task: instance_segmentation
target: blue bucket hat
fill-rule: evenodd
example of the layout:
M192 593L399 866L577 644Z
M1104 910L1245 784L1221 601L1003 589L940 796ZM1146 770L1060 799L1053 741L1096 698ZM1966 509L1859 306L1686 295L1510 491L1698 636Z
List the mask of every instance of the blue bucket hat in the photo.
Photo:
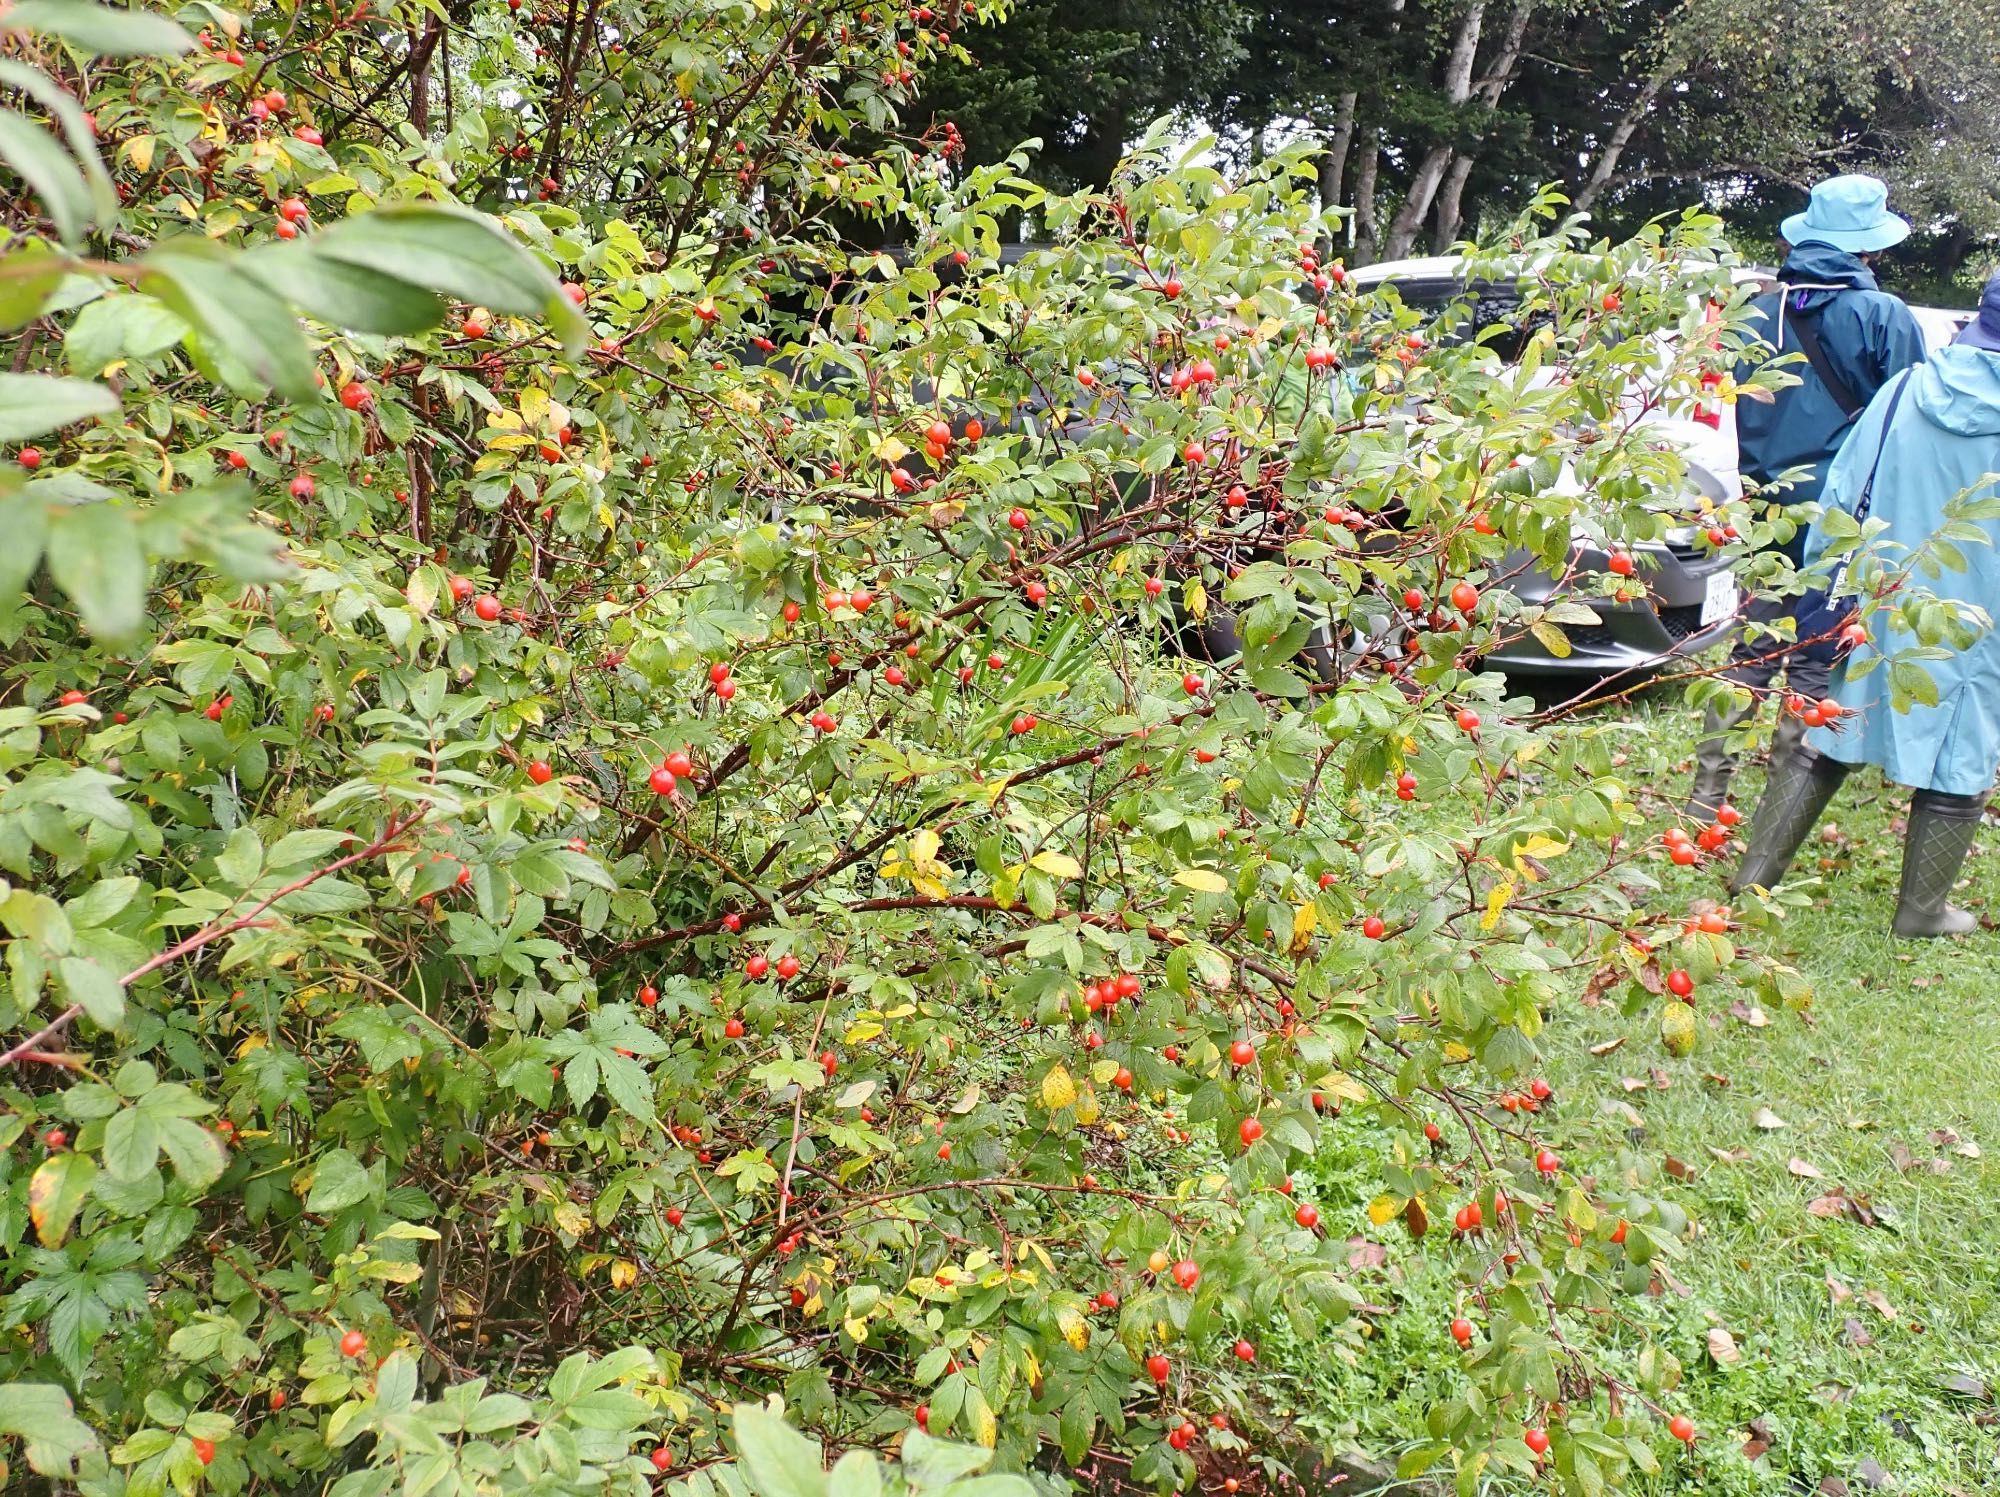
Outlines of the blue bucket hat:
M1985 284L1976 316L1961 331L1954 342L1984 351L2000 352L2000 273L1996 275Z
M1812 187L1806 211L1787 218L1780 229L1786 242L1795 246L1815 242L1857 253L1880 251L1903 241L1912 232L1907 221L1887 210L1887 184L1872 175L1846 174L1824 180Z

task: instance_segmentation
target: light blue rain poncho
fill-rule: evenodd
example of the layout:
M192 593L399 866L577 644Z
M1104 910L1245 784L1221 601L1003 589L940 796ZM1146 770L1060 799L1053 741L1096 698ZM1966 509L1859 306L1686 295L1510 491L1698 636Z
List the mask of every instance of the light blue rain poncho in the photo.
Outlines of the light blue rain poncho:
M1888 523L1878 554L1890 565L1922 547L1945 517L1945 505L1970 489L1986 495L2000 486L1984 481L2000 473L2000 353L1962 342L1944 349L1908 374L1910 384L1884 437L1883 425L1899 379L1892 379L1873 399L1831 465L1821 503L1852 512L1881 446L1870 517ZM1848 713L1835 726L1810 731L1809 746L1841 763L1877 765L1896 784L1952 795L1980 795L1992 788L2000 761L2000 629L1946 659L1921 662L1937 687L1938 704L1897 713L1890 705L1887 669L1881 666L1856 679L1849 668L1868 657L1871 646L1860 647L1848 665L1836 671L1832 694ZM2000 619L2000 521L1981 522L1989 543L1959 545L1968 568L1914 581L1940 598L1969 602ZM1914 636L1890 629L1886 612L1868 621L1882 652L1891 655L1917 644ZM1815 525L1805 547L1809 564L1824 553L1828 539Z

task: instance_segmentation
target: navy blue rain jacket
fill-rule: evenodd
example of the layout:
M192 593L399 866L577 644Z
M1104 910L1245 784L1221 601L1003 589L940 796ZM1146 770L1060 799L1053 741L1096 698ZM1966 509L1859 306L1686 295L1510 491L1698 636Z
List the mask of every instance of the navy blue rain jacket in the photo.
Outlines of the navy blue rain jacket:
M1762 320L1752 324L1759 336L1782 354L1804 354L1795 332L1799 316L1811 317L1828 361L1863 407L1901 370L1924 361L1926 349L1921 329L1904 302L1880 290L1872 271L1852 254L1825 244L1809 243L1794 248L1779 275L1785 289L1761 296L1752 304ZM1741 472L1762 484L1795 467L1810 471L1786 492L1787 503L1818 502L1832 457L1841 449L1854 425L1809 363L1797 360L1786 366L1802 383L1777 392L1772 404L1741 400L1735 406ZM1737 370L1739 379L1748 377L1755 364L1746 363Z

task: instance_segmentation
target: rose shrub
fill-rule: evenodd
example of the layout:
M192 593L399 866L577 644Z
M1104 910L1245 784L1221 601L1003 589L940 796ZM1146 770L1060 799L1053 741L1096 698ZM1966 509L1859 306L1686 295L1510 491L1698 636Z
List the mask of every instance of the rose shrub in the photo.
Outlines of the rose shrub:
M1559 652L1594 598L1642 592L1645 572L1582 575L1546 610L1507 591L1522 554L1568 569L1575 533L1636 543L1685 521L1680 459L1631 420L1632 391L1681 408L1741 344L1715 221L1695 214L1621 244L1591 243L1548 202L1480 255L1526 294L1520 359L1344 283L1300 148L1231 179L1159 131L1101 194L1050 196L1011 164L961 171L952 128L900 134L918 67L978 19L970 10L724 1L184 6L179 25L61 0L15 0L0 147L16 171L0 283L14 372L0 377L8 546L0 566L0 912L11 982L0 988L0 1430L30 1467L92 1493L598 1491L821 1491L803 1443L733 1436L728 1410L772 1395L833 1446L903 1450L892 1479L863 1454L833 1471L835 1497L1052 1471L1107 1455L1145 1487L1270 1478L1284 1452L1260 1438L1257 1336L1276 1317L1365 1355L1342 1237L1368 1212L1464 1265L1464 1317L1436 1334L1464 1381L1406 1464L1598 1493L1693 1448L1673 1431L1673 1357L1618 1336L1616 1311L1694 1231L1647 1161L1561 1159L1541 1141L1543 1029L1583 993L1692 1034L1686 1006L1740 985L1803 1004L1799 975L1737 943L1773 906L1699 919L1656 896L1670 848L1634 803L1661 752L1610 717L1538 712L1477 662L1521 630ZM1375 1201L1304 1201L1287 1173L1331 1129L1384 1129L1393 1157ZM1710 517L1746 554L1771 525L1741 503ZM1000 221L1019 214L1041 243L1003 255ZM1194 648L1226 616L1240 651Z

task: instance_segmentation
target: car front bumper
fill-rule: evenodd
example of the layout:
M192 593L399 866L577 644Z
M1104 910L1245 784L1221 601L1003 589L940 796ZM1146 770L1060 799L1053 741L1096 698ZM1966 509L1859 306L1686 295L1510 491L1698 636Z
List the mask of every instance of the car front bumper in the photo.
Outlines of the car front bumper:
M1600 616L1598 625L1560 625L1572 652L1559 657L1528 632L1506 643L1487 658L1493 667L1524 675L1600 676L1657 670L1676 659L1693 656L1728 638L1737 626L1738 607L1732 606L1719 612L1710 600L1730 572L1729 558L1678 539L1633 546L1638 578L1648 584L1648 598L1623 605L1582 593L1536 567L1524 555L1511 558L1511 568L1520 568L1505 584L1525 605L1537 606L1568 599L1584 603ZM1574 577L1592 577L1607 570L1605 553L1587 546L1578 550Z

